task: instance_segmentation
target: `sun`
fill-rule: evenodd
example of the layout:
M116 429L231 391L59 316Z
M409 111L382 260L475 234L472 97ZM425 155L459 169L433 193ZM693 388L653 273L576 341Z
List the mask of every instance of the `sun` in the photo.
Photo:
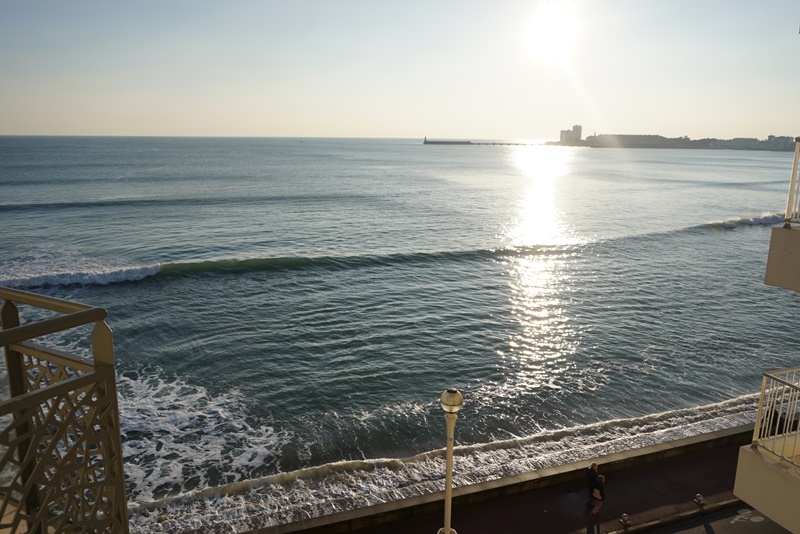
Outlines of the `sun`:
M527 29L526 38L526 43L529 51L544 61L556 63L565 63L569 58L569 54L574 45L578 35L578 20L576 14L571 7L563 2L550 1L539 5Z

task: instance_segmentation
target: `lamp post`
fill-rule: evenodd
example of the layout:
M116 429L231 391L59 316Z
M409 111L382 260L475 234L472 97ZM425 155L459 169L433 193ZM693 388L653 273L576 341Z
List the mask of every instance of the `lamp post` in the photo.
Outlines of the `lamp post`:
M454 430L457 414L463 404L463 396L456 388L449 388L441 395L440 403L445 413L447 430L446 475L445 498L445 505L444 528L438 530L438 534L457 534L455 530L450 528L451 519L452 483L453 459Z

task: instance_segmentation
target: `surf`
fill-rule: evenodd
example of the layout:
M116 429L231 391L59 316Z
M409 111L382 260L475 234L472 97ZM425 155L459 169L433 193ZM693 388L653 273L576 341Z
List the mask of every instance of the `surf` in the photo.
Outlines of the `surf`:
M208 488L151 502L141 502L131 508L131 523L146 532L157 521L184 521L191 516L194 526L211 526L219 521L220 516L238 517L242 510L264 510L270 513L258 514L257 526L262 528L341 511L351 510L439 491L443 488L444 447L403 458L384 458L347 460L282 472L254 479L246 479L220 487ZM454 487L480 483L574 462L587 461L602 456L751 423L757 406L757 395L752 394L717 403L633 418L613 420L567 428L549 430L520 438L456 446L455 451Z

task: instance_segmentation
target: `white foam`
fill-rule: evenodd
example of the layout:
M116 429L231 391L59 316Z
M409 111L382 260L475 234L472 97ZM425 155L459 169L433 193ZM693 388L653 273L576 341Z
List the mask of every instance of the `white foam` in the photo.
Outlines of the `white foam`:
M131 527L138 532L170 532L201 528L224 528L232 533L267 527L442 490L444 467L443 449L425 453L404 460L388 459L336 463L273 476L202 493L193 498L169 501L156 507L139 509L131 514ZM525 438L458 447L454 483L455 487L487 481L558 465L591 459L607 454L628 450L749 423L753 421L757 399L754 394L722 403L633 419L606 422L563 430L545 432Z
M162 269L160 264L142 265L132 265L122 261L88 257L79 250L47 246L41 246L21 251L12 259L0 263L0 285L18 288L27 288L49 286L63 286L76 284L87 285L105 285L115 283L140 280L157 273Z
M205 388L177 379L165 380L160 369L151 369L136 373L126 373L119 377L121 430L123 435L123 451L128 489L129 505L134 506L170 496L181 495L209 485L229 484L267 469L276 470L280 450L290 441L291 433L276 430L263 421L248 416L249 412L241 395L234 391L221 396L210 395Z
M724 221L718 224L725 228L734 228L738 226L770 226L784 222L784 213L771 213L769 214L764 214L760 216Z

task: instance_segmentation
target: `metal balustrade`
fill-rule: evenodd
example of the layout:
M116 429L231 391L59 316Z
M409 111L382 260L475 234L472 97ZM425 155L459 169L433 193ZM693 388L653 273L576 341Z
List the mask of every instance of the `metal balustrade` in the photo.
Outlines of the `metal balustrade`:
M798 423L800 419L798 412L800 408L800 368L784 370L764 373L758 411L753 438L753 445L767 451L800 468L800 429Z
M104 321L108 313L102 309L7 288L0 287L0 298L4 299L0 313L0 346L4 347L8 380L8 397L0 406L0 532L94 532L129 533L119 422L119 415L111 329ZM91 324L91 359L35 343L37 338ZM62 314L51 318L20 324L19 304Z

